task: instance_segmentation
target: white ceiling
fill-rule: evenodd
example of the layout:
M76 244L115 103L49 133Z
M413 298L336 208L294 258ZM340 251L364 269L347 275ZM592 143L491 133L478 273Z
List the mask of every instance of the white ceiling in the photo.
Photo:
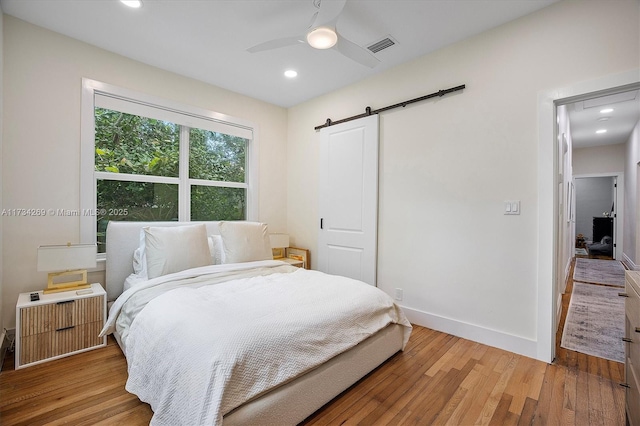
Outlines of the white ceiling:
M3 12L34 24L159 68L199 80L284 107L289 107L345 86L458 41L538 10L558 0L348 0L335 26L343 36L363 47L390 35L397 44L374 55L381 61L373 70L347 58L334 50L316 50L305 44L301 44L264 52L250 53L245 50L262 42L277 38L304 34L316 9L312 0L143 0L143 8L131 9L115 0L0 0ZM291 67L300 73L295 80L286 79L282 73Z
M630 136L633 129L640 118L640 90L632 90L611 95L595 97L567 105L567 110L569 117L572 144L574 148L582 148L596 146L625 143ZM614 110L610 112L600 112L606 108ZM604 133L595 133L602 129L607 131Z

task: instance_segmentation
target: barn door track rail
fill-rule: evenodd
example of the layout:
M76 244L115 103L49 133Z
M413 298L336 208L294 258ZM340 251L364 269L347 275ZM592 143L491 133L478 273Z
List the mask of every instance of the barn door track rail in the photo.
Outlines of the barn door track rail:
M373 114L378 114L393 109L401 107L406 107L407 105L437 97L441 97L447 94L465 89L466 85L463 84L455 87L439 91L423 96L378 109L372 110L370 106L367 106L364 113L339 120L333 121L328 117L325 123L314 128L317 131L323 128L351 121L369 116Z

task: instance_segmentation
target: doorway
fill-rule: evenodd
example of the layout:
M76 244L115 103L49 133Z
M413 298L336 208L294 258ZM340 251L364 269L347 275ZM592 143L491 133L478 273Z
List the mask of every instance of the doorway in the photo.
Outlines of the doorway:
M587 256L592 258L617 259L618 226L620 222L617 220L617 187L618 175L613 176L574 176L575 188L575 229L576 241L581 239L585 242L581 252L576 246L575 256Z
M557 310L562 294L559 290L563 283L558 272L565 266L559 258L560 249L559 245L568 243L567 232L560 227L562 214L570 210L565 207L567 199L565 193L567 186L561 184L566 172L561 166L562 152L562 136L558 131L558 108L569 103L590 98L640 89L640 68L625 72L538 93L538 201L538 287L537 310L538 325L536 335L537 358L551 363L555 355L555 337L558 323Z

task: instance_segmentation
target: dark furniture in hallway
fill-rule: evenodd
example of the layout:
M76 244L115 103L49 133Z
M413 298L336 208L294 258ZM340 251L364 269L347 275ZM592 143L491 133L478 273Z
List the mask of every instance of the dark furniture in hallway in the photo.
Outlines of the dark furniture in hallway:
M592 237L592 241L595 243L600 242L604 236L609 236L613 238L613 217L593 217Z
M590 258L597 257L613 258L613 237L614 233L613 224L613 217L593 217L593 243L587 245L587 248Z

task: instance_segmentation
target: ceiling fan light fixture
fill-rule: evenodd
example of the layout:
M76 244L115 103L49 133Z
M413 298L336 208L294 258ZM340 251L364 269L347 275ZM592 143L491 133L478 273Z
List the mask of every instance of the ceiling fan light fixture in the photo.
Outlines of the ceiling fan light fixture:
M326 27L318 27L308 32L306 38L309 45L317 49L328 49L334 46L337 42L338 37L336 33L333 29Z
M122 3L127 6L133 8L140 8L142 5L142 1L140 0L120 0L121 2Z

